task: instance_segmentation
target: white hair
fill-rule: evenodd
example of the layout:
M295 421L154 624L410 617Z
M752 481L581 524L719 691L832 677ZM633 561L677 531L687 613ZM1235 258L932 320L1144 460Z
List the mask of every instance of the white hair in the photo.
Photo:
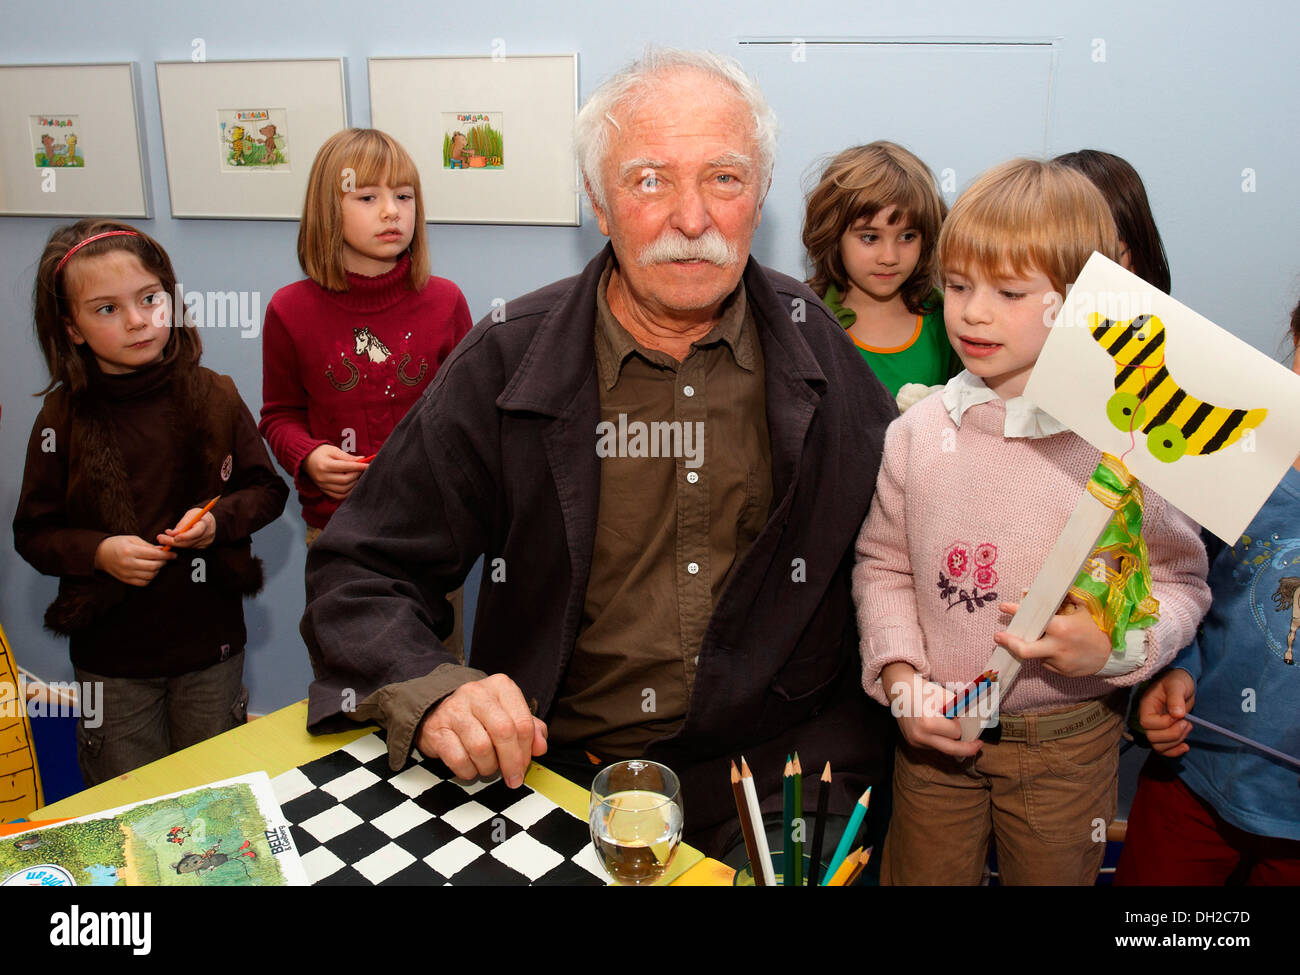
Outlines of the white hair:
M644 98L659 78L676 70L695 70L730 85L747 106L752 117L760 184L765 189L773 169L778 129L776 116L756 83L735 59L710 52L651 47L638 60L603 82L592 94L577 115L574 132L575 150L583 176L597 205L606 208L603 168L610 141L610 127L622 130L617 116L629 114Z

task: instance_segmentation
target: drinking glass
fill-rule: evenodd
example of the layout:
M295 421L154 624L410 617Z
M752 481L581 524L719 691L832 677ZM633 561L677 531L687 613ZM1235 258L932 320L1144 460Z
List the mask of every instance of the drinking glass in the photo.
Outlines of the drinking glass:
M590 793L589 822L593 844L598 858L609 875L619 885L642 886L654 884L663 878L679 845L683 829L683 810L678 777L664 765L644 760L627 760L610 765L596 776Z

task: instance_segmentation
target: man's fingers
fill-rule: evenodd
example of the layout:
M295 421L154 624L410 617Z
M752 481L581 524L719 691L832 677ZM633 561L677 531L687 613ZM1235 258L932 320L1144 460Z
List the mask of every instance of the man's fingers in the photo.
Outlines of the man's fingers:
M533 734L531 751L533 756L540 756L546 753L548 745L548 729L545 723L539 719L533 717Z
M434 731L430 736L431 753L427 757L436 758L442 761L456 777L463 779L472 779L477 774L475 765L454 732L445 728Z
M508 787L515 788L521 784L532 755L532 747L535 735L534 719L517 685L503 675L495 675L483 682L483 694L476 695L473 712L487 730L496 748L498 765Z
M532 733L531 719L526 728L527 738L522 742L518 724L494 698L488 698L475 703L474 716L481 725L490 740L495 752L495 762L508 787L515 788L522 780L524 771L530 759L530 749Z
M489 777L495 774L499 769L497 753L493 742L484 726L471 714L458 718L452 727L474 768L474 774L465 777Z

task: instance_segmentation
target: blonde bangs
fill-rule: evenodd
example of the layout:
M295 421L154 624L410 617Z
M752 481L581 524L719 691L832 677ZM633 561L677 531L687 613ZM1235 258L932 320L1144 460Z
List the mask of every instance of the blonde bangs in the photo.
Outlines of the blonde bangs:
M1023 278L1038 271L1046 275L1060 294L1075 281L1090 255L1096 250L1115 261L1119 253L1118 235L1107 203L1095 186L1084 176L1059 163L1020 159L997 166L980 175L954 205L939 236L938 259L944 273L977 273L986 278L1010 277Z
M411 185L415 198L415 225L410 248L410 283L413 290L421 291L431 274L419 171L409 153L387 133L373 129L348 129L335 134L319 150L310 174L298 242L299 259L305 273L327 290L346 291L348 287L342 256L342 203L345 183L352 188L382 185L393 187Z

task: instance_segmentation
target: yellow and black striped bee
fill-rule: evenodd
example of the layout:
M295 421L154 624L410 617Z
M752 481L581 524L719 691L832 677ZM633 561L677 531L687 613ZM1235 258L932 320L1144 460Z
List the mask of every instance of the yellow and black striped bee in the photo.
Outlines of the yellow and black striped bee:
M1141 429L1147 436L1147 449L1157 459L1168 464L1186 455L1209 455L1237 441L1245 431L1259 426L1269 411L1264 408L1246 410L1214 406L1186 393L1169 373L1166 366L1165 329L1158 316L1144 314L1126 322L1115 322L1095 313L1088 318L1091 335L1116 362L1115 393L1107 402L1107 416L1116 428L1126 433Z

